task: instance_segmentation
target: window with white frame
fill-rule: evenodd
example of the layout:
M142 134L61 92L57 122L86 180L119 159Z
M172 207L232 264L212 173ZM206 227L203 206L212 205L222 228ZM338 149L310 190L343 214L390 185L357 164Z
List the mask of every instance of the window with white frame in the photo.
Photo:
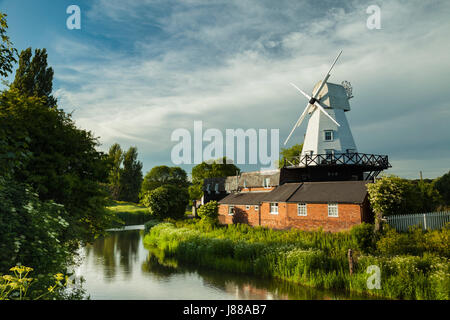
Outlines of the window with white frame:
M338 217L338 204L336 203L328 203L328 216L331 217Z
M333 131L331 130L325 130L324 133L324 140L327 141L333 141L334 139Z
M264 188L269 188L270 186L270 178L265 178L264 181Z
M278 203L270 203L270 213L273 214L278 214Z
M306 203L298 203L297 207L298 211L298 216L307 216L307 207Z
M246 210L250 210L251 205L250 207L250 205L246 205Z
M234 206L229 206L228 209L228 215L233 215L234 213Z
M259 209L259 205L255 205L254 208L255 211L258 211Z

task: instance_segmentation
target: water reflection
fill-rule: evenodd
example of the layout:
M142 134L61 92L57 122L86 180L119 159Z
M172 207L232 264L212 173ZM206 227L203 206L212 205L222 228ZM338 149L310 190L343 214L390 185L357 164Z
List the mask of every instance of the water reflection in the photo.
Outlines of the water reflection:
M133 231L123 231L119 232L113 232L109 237L97 239L92 246L91 244L85 248L85 253L87 257L93 256L103 267L103 273L105 281L113 281L115 278L118 271L125 277L130 277L133 264L139 263L139 254L138 256L139 245L141 238L139 232Z
M242 275L237 275L186 265L180 265L175 259L165 259L158 251L153 249L147 250L143 245L143 232L138 230L124 230L126 231L111 232L108 237L97 239L95 243L84 248L84 261L78 268L77 273L82 275L86 281L84 287L91 296L91 299L151 299L155 300L172 299L305 299L335 299L362 298L339 293L314 289L287 282L263 279Z

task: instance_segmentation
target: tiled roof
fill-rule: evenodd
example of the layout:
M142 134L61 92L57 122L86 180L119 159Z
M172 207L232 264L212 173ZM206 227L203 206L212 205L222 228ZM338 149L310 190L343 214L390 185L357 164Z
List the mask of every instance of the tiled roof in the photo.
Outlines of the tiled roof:
M304 202L321 203L328 202L351 203L356 203L360 204L363 203L367 195L367 181L338 181L336 182L306 182L289 198L288 202Z
M273 190L272 191L267 193L263 200L264 201L269 202L267 201L276 202L287 202L292 195L301 187L302 183L286 183L282 185L277 187Z
M221 204L238 205L257 205L259 204L263 201L264 197L270 192L244 192L240 193L234 193L230 194L218 202Z
M296 203L300 202L317 203L337 202L340 203L355 203L359 204L363 203L367 195L367 181L339 181L335 182L315 182L293 183L287 183L277 187L273 190L269 192L251 192L233 193L227 196L218 203L224 204L247 205L259 204L263 202L292 202Z

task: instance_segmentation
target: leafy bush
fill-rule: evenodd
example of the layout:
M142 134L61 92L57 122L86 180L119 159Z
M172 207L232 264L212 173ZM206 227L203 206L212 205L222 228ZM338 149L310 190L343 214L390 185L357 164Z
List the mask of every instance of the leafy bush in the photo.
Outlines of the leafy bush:
M11 130L7 133L19 137L24 136L22 140L6 141L10 148L15 147L11 143L20 144L31 155L23 162L20 170L14 170L14 179L31 186L37 193L42 201L52 200L65 206L66 212L63 217L71 226L65 231L63 241L92 240L106 228L110 222L108 214L104 208L106 201L106 195L101 187L100 182L106 182L108 170L104 154L96 149L99 143L92 133L78 128L69 114L58 108L48 108L45 97L25 96L18 88L13 88L0 94L0 123L6 123ZM26 131L26 137L21 133Z
M18 183L13 180L0 177L0 272L5 272L10 266L18 263L32 267L42 273L56 272L69 260L69 246L61 240L69 226L64 217L66 213L64 207L51 201L45 202L39 200L38 195L30 191L26 185Z
M218 209L219 205L218 205L217 201L211 201L203 205L198 209L198 213L199 217L201 217L204 222L209 223L214 225L218 223Z
M411 227L409 231L405 233L398 233L394 228L388 228L384 233L382 237L377 241L376 246L379 253L386 256L403 255L407 254L412 255L422 255L428 252L445 257L450 258L450 224L448 224L441 230L436 230L424 231L419 227Z
M158 219L173 218L180 218L184 217L186 208L189 200L189 196L186 188L181 188L171 185L165 185L152 190L154 191L149 192L144 195L143 204L150 209L150 212L152 216Z
M416 182L395 176L385 176L373 183L368 185L369 200L372 208L375 213L385 216L400 214L407 214L421 212L426 212L436 210L442 202L442 198L434 184L423 181Z
M362 224L354 226L350 231L350 233L356 244L359 250L365 253L369 253L374 249L375 245L375 240L374 225L366 223L362 223Z
M434 181L434 187L438 190L441 195L443 199L443 204L449 206L450 204L450 170L449 172L438 178Z

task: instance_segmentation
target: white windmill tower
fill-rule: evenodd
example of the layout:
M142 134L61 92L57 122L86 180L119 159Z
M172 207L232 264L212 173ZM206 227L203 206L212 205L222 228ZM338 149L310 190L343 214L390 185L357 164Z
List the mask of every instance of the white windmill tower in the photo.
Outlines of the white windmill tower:
M295 85L290 83L309 100L307 105L284 143L286 145L296 128L300 126L308 113L310 115L301 156L302 160L306 156L325 155L327 159L333 159L336 155L343 154L353 154L358 153L345 113L351 109L348 101L350 97L346 89L343 85L328 83L331 71L342 53L342 50L333 63L330 69L322 81L318 82L315 86L311 97Z

